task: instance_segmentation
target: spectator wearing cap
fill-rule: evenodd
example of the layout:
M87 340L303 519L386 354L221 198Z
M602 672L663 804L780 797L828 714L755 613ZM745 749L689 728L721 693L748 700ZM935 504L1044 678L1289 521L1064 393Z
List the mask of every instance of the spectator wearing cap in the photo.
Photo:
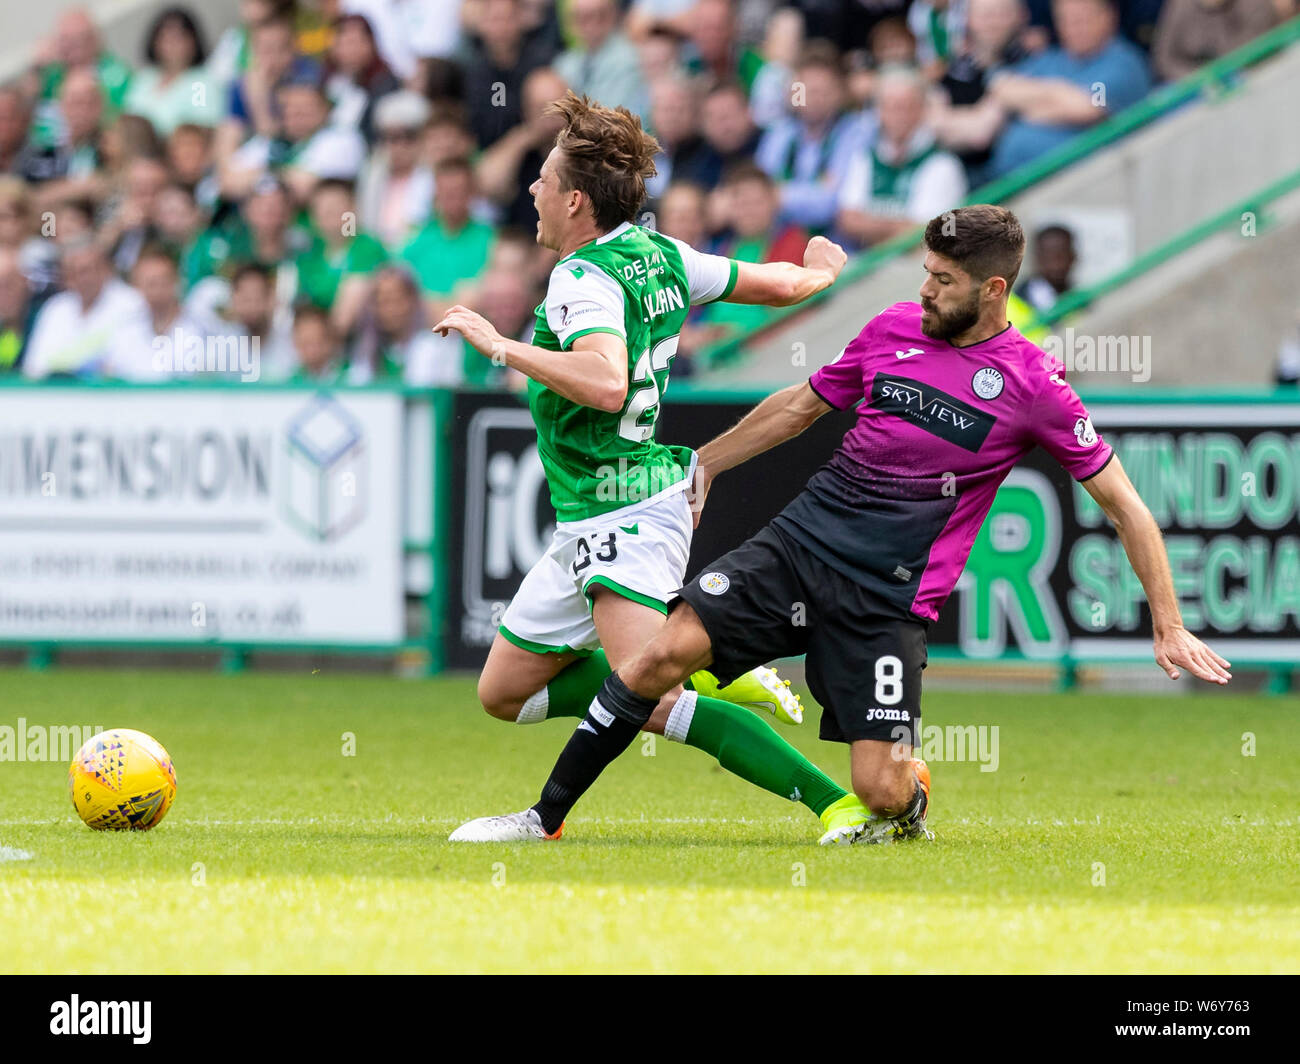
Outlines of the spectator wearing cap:
M53 376L116 376L118 368L112 363L114 338L123 332L137 330L149 314L143 296L114 275L108 257L93 236L86 235L63 245L61 259L65 290L49 298L36 317L21 370L27 378L41 379Z
M550 104L564 95L567 85L554 69L543 67L531 72L523 84L523 122L501 138L481 156L476 169L480 191L499 208L503 225L535 231L538 216L529 190L563 126L563 121L556 115L547 113Z
M1192 73L1204 65L1232 51L1277 25L1278 13L1273 0L1165 0L1155 30L1152 59L1155 72L1162 80L1173 81Z
M378 149L370 153L360 175L357 194L359 219L362 226L375 234L388 249L400 249L428 218L433 196L434 179L432 168L420 158L431 108L422 96L408 90L401 90L383 97L375 103L374 118Z
M31 141L39 148L51 148L64 140L59 106L55 103L62 100L64 82L70 71L81 70L89 73L101 92L102 104L111 116L120 111L128 91L132 73L130 65L104 49L99 30L85 8L73 8L59 15L53 35L40 43L27 82L37 102Z
M870 246L896 236L959 204L968 191L965 173L957 158L937 145L933 132L925 122L926 85L919 73L911 69L899 68L883 72L878 81L878 128L873 145L853 161L843 183L839 203L838 225L846 237L860 246Z
M429 221L402 251L400 257L413 267L425 296L432 301L432 310L440 310L460 283L477 278L487 261L494 235L492 226L473 217L471 210L475 195L475 174L469 163L463 160L450 160L441 163L435 172L435 194L433 214Z
M22 270L18 254L9 248L0 247L0 376L20 371L39 305L34 297Z
M480 0L475 38L465 65L464 97L468 114L468 122L480 149L486 149L522 121L522 84L528 74L539 67L547 65L552 55L541 30L525 30L521 0Z
M567 11L576 39L575 45L557 57L553 65L556 72L572 90L609 106L623 106L647 121L649 112L648 90L641 71L640 58L635 47L619 29L620 10L614 0L571 0Z
M840 184L853 159L864 153L872 128L864 114L847 110L847 92L838 54L827 44L807 48L796 67L793 114L769 128L759 143L754 161L779 185L780 219L821 233L834 223Z
M365 141L355 130L329 125L330 106L320 86L313 78L304 81L288 80L276 90L282 116L279 134L275 136L258 135L250 139L233 155L221 174L222 192L229 198L239 199L266 172L276 173L290 190L297 204L305 204L318 181L330 178L355 181L366 156Z
M209 78L204 67L207 55L202 33L189 11L179 7L167 8L156 16L146 35L144 54L146 65L135 74L123 105L124 112L146 117L161 136L166 137L180 124L191 123L211 128L220 121L223 112L219 86Z
M1006 114L1007 120L995 143L986 176L993 178L1008 173L1069 141L1080 132L1142 99L1151 88L1151 79L1141 50L1118 34L1118 12L1112 0L1053 0L1053 17L1061 43L993 75L987 91L992 99Z
M331 179L321 182L313 192L309 204L311 227L311 245L296 258L299 297L329 311L333 323L340 335L347 336L360 314L368 293L373 272L387 261L389 255L380 241L368 232L358 229L352 185L346 181Z
M330 75L325 90L334 104L330 120L332 125L357 130L369 144L374 141L373 112L377 100L400 89L400 83L378 53L370 22L361 14L347 14L336 20L334 36L329 52Z

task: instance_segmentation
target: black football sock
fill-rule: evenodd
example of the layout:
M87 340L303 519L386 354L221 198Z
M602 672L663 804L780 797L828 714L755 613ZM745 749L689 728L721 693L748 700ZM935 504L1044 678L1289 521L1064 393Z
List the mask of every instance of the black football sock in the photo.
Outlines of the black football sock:
M594 783L604 769L625 750L648 721L658 704L658 698L645 698L632 691L622 682L617 673L612 673L605 681L585 716L562 751L542 791L540 800L533 806L547 834L554 834L578 800Z

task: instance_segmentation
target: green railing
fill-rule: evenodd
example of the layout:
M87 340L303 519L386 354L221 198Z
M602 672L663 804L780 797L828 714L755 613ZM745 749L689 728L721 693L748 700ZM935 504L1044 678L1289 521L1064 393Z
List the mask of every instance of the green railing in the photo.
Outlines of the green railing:
M1300 14L1185 78L1161 87L1141 101L1002 178L985 185L966 196L965 204L1002 202L1056 174L1094 152L1159 119L1198 97L1220 99L1230 91L1236 74L1300 41ZM757 324L706 348L701 355L706 366L733 360L749 343L779 324L801 314L917 246L923 229L919 226L851 259L836 285L798 306L772 310ZM1061 315L1078 309L1078 303Z
M1241 225L1243 215L1249 212L1256 215L1256 234L1268 228L1271 220L1261 208L1300 188L1300 170L1297 170L1184 231L1168 241L1139 256L1126 267L1092 285L1073 290L1057 301L1052 307L1036 316L1036 322L1045 325L1054 324L1105 295L1126 285L1225 229Z

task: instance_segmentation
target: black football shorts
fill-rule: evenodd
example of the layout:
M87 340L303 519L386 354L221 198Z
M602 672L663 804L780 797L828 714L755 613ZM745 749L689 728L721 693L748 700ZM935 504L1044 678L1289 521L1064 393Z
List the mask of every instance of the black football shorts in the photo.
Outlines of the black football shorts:
M925 621L900 617L868 589L835 569L770 524L742 545L712 562L682 588L670 608L686 600L699 617L712 643L713 664L709 668L724 685L752 668L780 657L806 654L806 675L810 690L823 709L820 730L822 740L848 742L867 739L918 744L921 709L921 679L927 660Z

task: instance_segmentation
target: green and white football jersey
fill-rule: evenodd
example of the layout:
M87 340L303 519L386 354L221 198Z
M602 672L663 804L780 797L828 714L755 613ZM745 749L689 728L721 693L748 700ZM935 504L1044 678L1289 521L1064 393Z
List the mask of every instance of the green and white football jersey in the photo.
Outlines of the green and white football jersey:
M625 339L628 352L628 394L618 414L579 405L530 379L528 387L529 405L538 433L538 445L559 522L570 522L611 512L666 492L685 489L693 458L690 448L659 444L655 437L657 420L684 322L691 306L727 297L736 284L737 264L727 258L700 253L682 242L627 222L559 260L551 275L545 300L536 309L535 346L551 350L568 350L580 336L605 331Z

